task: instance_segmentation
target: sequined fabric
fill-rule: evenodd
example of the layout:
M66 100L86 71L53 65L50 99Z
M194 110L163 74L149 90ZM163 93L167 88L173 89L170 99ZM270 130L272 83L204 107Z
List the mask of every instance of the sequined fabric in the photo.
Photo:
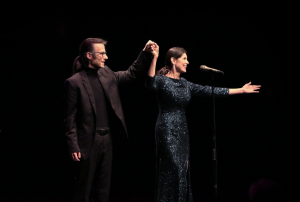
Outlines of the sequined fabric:
M155 134L157 153L157 168L156 191L156 202L193 202L190 180L189 169L189 140L187 123L185 114L187 105L190 101L192 96L210 96L212 92L212 88L208 86L203 86L189 82L185 78L173 79L163 75L158 75L154 77L148 77L146 83L147 87L155 92L157 98L159 109L159 113L155 128ZM215 88L215 96L228 96L228 88Z

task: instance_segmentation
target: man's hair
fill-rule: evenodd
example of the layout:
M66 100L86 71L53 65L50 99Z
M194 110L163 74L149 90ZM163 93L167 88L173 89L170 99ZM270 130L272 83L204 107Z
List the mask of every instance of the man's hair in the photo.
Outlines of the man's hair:
M87 52L93 52L94 50L94 44L99 43L106 45L107 43L108 42L103 39L99 38L86 38L81 44L79 50L79 55L74 61L72 69L73 71L73 75L78 72L80 72L83 68L84 66L88 66L89 60L86 55Z

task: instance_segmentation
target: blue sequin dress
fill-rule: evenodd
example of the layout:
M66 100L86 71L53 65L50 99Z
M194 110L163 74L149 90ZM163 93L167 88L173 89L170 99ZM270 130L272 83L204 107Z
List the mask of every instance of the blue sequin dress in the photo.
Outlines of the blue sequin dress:
M189 143L188 128L185 114L187 106L191 100L191 96L210 96L212 92L212 88L209 86L203 86L192 83L183 78L175 79L162 75L157 75L153 77L149 76L146 82L147 88L153 90L155 93L158 101L159 113L155 128L155 134L157 153L157 168L156 191L156 202L193 202L189 172ZM229 91L228 88L215 88L215 96L227 96Z

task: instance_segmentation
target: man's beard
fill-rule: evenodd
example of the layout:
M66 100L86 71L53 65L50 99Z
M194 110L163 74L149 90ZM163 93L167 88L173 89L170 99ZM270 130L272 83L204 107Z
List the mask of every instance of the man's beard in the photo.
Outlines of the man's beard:
M92 62L91 64L94 68L98 70L98 69L103 68L99 65L97 64L99 63L94 63Z

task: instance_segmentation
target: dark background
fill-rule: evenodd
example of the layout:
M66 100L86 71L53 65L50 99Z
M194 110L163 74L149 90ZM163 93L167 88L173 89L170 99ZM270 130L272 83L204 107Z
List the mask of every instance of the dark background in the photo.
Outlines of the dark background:
M6 16L1 17L3 30L0 34L2 44L0 66L0 123L1 173L0 196L2 201L69 201L73 183L72 164L67 154L63 135L62 90L65 79L71 76L71 68L73 61L78 55L78 49L81 42L87 37L99 37L108 40L107 50L109 59L106 64L114 71L127 69L133 62L148 40L156 41L161 48L157 68L164 66L164 58L168 49L175 46L184 47L188 52L189 65L186 74L181 75L189 81L205 85L212 85L209 75L200 71L199 66L203 64L224 71L225 75L217 80L217 86L228 87L240 87L249 82L262 85L260 94L238 95L216 100L217 149L218 153L218 190L220 194L232 194L237 197L246 198L250 183L262 178L268 178L287 188L288 179L288 147L289 131L286 75L281 72L282 47L287 37L284 30L285 20L279 13L273 12L268 14L260 12L227 14L186 11L175 17L172 12L150 15L139 15L135 13L124 13L91 14L85 17L76 13L70 14L56 12L22 15L13 20ZM113 201L152 201L154 196L155 168L155 154L154 127L158 111L155 97L145 89L144 82L138 81L121 89L121 97L131 142L125 145L116 143L115 148L111 193ZM187 114L190 135L192 188L195 199L199 201L212 197L213 173L212 160L212 104L210 98L195 98L188 107Z

